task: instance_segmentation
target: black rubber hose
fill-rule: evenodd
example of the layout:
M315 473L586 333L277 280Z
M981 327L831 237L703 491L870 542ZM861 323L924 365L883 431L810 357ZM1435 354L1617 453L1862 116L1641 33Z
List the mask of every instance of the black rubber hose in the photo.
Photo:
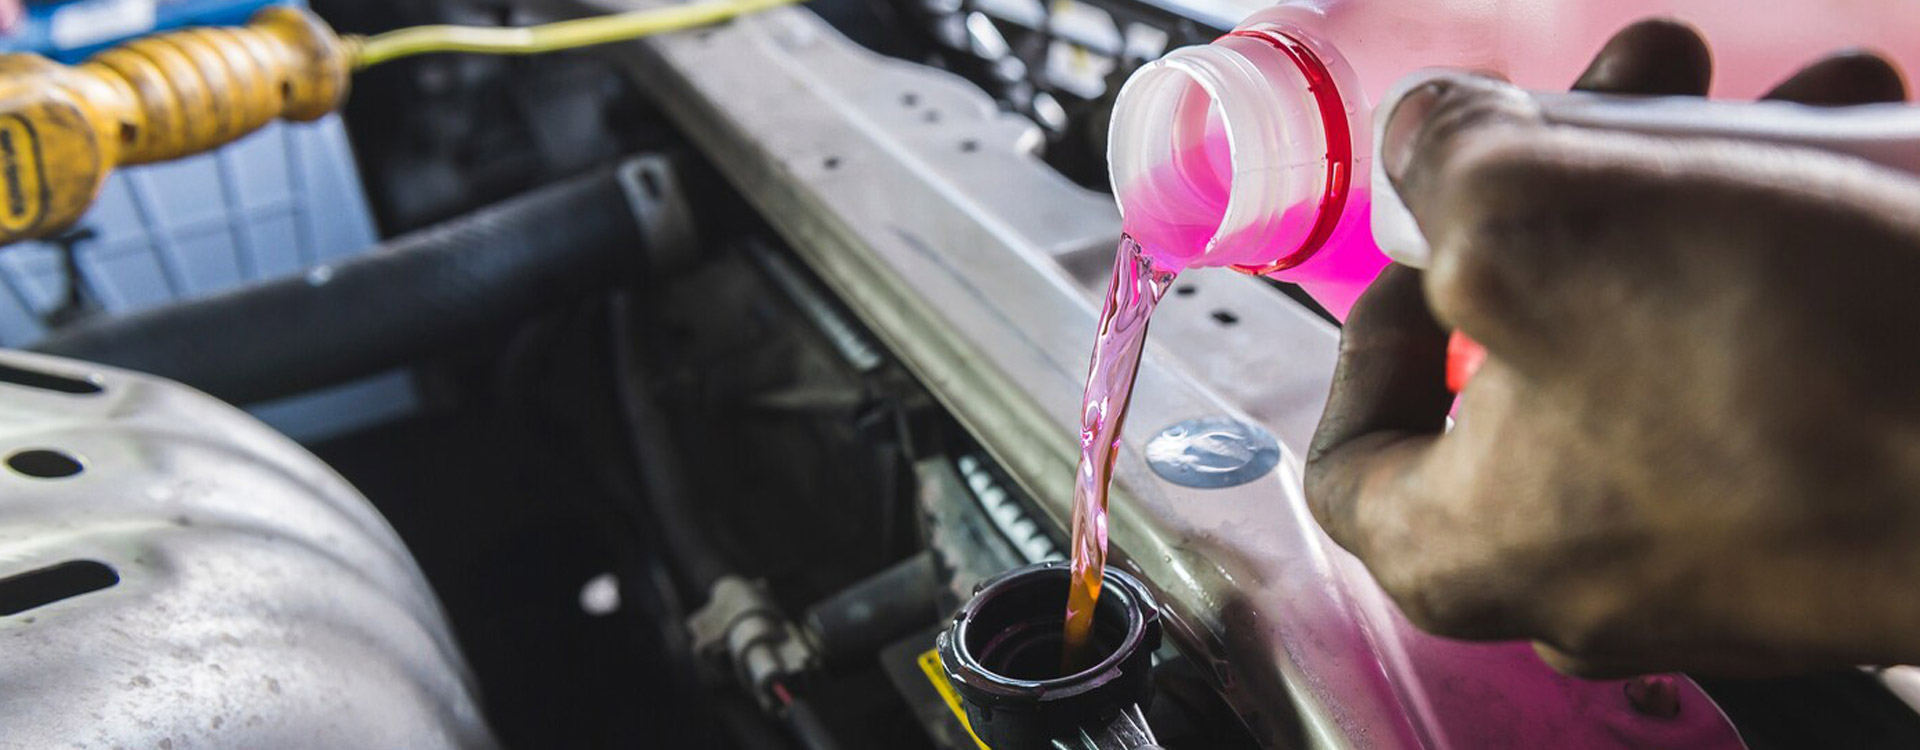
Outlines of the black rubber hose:
M32 347L36 351L141 371L183 382L229 402L245 404L290 395L372 374L413 360L424 351L524 318L529 314L614 285L641 255L641 232L613 171L607 171L559 183L385 242L364 253L308 272L124 316L82 322L56 333Z
M708 601L715 583L733 572L730 564L713 544L696 510L695 497L684 471L685 461L677 449L678 442L666 418L654 402L643 357L638 350L641 331L633 324L633 301L624 293L614 295L610 330L617 398L631 436L629 441L640 476L653 527L680 582L684 598L693 608Z
M939 597L942 589L932 552L921 552L814 605L805 614L804 625L815 641L822 661L830 667L873 658L882 648L914 632L931 626L939 617Z

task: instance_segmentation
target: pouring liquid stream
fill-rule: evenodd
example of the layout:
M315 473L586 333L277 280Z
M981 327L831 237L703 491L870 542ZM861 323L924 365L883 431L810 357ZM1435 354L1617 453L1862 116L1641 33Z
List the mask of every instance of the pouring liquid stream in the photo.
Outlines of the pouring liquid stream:
M1062 653L1062 674L1072 674L1089 666L1097 654L1090 654L1094 610L1102 587L1108 546L1107 530L1108 490L1120 438L1152 313L1170 287L1177 272L1152 259L1131 237L1123 237L1117 250L1112 278L1104 301L1085 388L1081 424L1081 449L1073 498L1071 583L1067 605Z

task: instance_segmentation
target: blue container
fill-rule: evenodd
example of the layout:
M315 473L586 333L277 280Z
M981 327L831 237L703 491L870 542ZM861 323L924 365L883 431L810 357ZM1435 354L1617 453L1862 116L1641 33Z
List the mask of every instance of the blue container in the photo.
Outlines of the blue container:
M281 0L57 0L53 2L29 2L25 17L19 26L0 39L0 52L35 52L63 62L76 62L101 49L125 40L158 31L186 26L244 24L258 9L275 4L297 4Z

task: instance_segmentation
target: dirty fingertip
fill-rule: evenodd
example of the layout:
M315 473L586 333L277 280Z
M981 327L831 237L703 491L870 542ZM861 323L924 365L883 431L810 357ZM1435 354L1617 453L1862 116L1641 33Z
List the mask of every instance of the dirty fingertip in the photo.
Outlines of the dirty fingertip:
M1900 71L1891 62L1877 54L1866 50L1849 50L1832 55L1804 68L1769 92L1765 98L1819 106L1839 106L1875 103L1893 103L1905 101L1908 95L1906 82Z
M1603 93L1648 95L1697 96L1707 94L1712 76L1712 60L1709 47L1698 31L1686 23L1671 18L1655 18L1638 22L1618 32L1607 42L1575 84L1573 89Z

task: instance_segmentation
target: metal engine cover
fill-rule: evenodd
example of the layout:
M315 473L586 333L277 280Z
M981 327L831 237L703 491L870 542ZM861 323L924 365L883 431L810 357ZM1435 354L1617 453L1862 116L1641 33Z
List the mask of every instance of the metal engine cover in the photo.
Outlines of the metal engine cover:
M471 680L435 597L396 533L353 487L305 450L240 411L186 387L124 371L15 352L0 352L0 748L488 748L494 744L476 705Z

